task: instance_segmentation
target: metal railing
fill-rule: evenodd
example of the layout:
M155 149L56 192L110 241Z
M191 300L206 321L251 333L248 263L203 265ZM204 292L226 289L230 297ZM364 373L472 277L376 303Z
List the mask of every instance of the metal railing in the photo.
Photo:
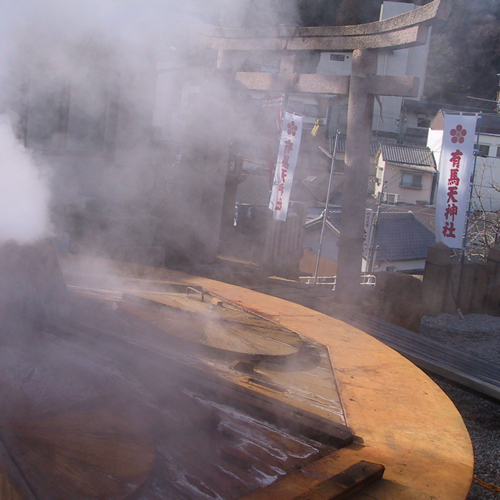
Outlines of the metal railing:
M301 282L310 285L324 285L331 286L334 291L336 284L336 276L317 276L315 284L315 280L314 276L302 276L298 278ZM376 286L376 275L372 274L367 274L363 273L361 276L360 284L366 286Z

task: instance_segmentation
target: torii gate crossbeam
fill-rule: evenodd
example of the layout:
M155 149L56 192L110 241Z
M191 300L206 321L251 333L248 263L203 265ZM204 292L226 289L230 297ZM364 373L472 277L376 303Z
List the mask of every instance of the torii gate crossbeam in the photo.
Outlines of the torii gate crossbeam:
M405 76L376 76L376 52L381 49L395 50L420 45L427 42L429 26L437 20L444 20L448 17L451 7L449 0L434 0L428 4L389 19L360 25L331 27L281 27L270 29L233 29L211 27L198 35L198 42L205 46L219 51L218 65L219 69L234 73L235 79L249 89L256 90L329 94L349 94L343 200L337 276L337 297L342 302L352 302L358 295L360 288L366 185L368 181L369 149L371 134L371 119L374 95L413 97L417 96L418 78ZM304 51L353 51L351 76L304 74L294 73L295 52ZM242 55L246 57L249 51L272 51L281 53L280 73L246 72L237 71Z

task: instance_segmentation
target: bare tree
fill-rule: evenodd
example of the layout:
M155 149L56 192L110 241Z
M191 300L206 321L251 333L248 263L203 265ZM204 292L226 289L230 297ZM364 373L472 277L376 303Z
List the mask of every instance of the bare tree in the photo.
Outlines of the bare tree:
M500 183L493 181L485 181L485 175L486 169L478 169L479 178L476 178L473 190L473 202L469 220L466 245L466 255L469 257L486 258L489 249L500 242L500 212L492 210L491 196L487 195L487 189L493 190L500 198Z

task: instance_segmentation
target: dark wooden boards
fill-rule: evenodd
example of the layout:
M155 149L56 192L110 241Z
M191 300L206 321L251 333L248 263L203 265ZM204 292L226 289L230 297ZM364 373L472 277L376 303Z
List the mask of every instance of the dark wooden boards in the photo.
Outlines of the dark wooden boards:
M360 461L347 469L320 483L307 492L297 496L293 500L340 500L348 498L368 485L382 478L385 469L383 465L364 461Z

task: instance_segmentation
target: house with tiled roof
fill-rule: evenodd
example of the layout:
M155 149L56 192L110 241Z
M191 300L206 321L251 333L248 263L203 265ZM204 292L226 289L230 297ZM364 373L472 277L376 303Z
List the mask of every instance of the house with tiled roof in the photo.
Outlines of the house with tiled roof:
M372 271L376 273L380 271L393 271L417 274L423 272L428 247L436 242L434 232L427 227L410 211L402 212L389 211L381 211L371 230L372 235L367 246L370 247L374 263ZM322 242L319 276L336 275L338 253L338 244L342 230L341 223L341 209L329 210ZM320 237L323 221L323 215L308 220L305 225L304 246L304 253L301 262L300 269L303 274L314 274L318 254ZM367 253L363 259L363 270L367 270Z
M410 212L381 212L375 231L375 259L375 271L392 270L410 272L421 272L424 268L428 247L435 243L435 234L431 231Z
M437 172L434 157L429 147L412 147L397 145L382 144L379 149L377 157L377 166L375 196L380 198L383 203L428 204L432 202L436 181Z

